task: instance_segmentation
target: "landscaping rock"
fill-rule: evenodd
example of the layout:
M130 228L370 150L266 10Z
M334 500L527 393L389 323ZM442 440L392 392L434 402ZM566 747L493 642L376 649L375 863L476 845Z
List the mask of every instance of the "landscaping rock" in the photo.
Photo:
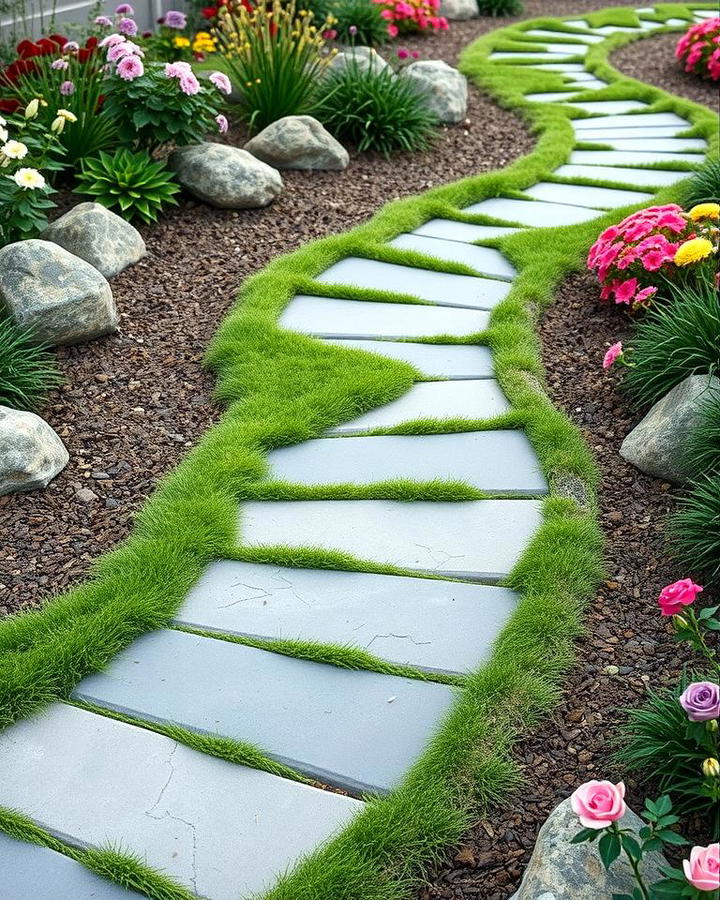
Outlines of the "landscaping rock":
M175 170L182 186L198 198L218 208L235 209L247 209L267 206L280 194L283 184L280 173L245 150L222 144L208 142L180 148L174 151L169 158L170 167Z
M42 233L41 238L55 243L94 266L106 278L111 278L146 255L145 243L137 230L122 218L98 203L85 202L77 205L53 223Z
M372 70L379 72L391 68L385 60L372 48L363 46L347 48L333 57L328 66L327 72L338 71L343 71L354 64L362 74Z
M32 328L37 340L50 345L77 343L95 338L116 330L118 318L110 287L104 276L93 266L53 242L36 239L32 239L7 245L0 250L0 301L4 302L11 316L20 324Z
M328 170L337 171L345 169L349 162L349 155L343 146L312 116L302 115L284 117L270 124L245 145L245 149L263 162L280 169Z
M43 488L65 467L70 458L62 442L53 429L42 419L33 413L0 406L0 495Z
M701 421L703 402L715 393L720 394L720 378L705 374L689 376L653 406L642 421L627 435L620 448L621 456L644 473L678 484L682 484L696 474L688 457L688 440Z
M631 893L636 884L631 869L624 856L614 862L609 871L605 870L598 853L597 843L570 844L571 839L582 829L579 820L572 810L569 797L555 808L540 830L534 851L520 887L510 900L597 900L611 897L616 893ZM667 864L661 854L653 852L644 856L641 870L650 882L662 877L659 866ZM643 823L630 809L619 822L620 826L637 832Z
M409 78L427 98L427 105L442 123L456 123L465 119L467 108L467 79L460 72L441 60L422 60L409 65L404 71L404 77Z
M440 10L440 14L450 20L468 20L479 16L479 10L477 0L442 0Z

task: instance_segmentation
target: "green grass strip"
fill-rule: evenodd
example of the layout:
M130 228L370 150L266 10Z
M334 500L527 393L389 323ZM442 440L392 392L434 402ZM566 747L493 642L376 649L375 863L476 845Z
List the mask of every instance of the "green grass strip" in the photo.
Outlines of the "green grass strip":
M278 316L296 292L398 302L398 297L381 292L323 286L313 280L330 265L349 255L395 259L451 273L466 269L382 246L386 241L435 217L494 224L492 217L468 214L462 208L490 197L516 196L566 162L575 140L570 119L587 116L580 109L525 101L523 94L561 88L557 74L486 59L502 46L528 51L526 29L554 22L543 18L499 30L477 41L463 52L462 69L503 106L517 111L538 138L533 152L504 169L433 189L418 197L390 202L369 222L345 234L329 237L278 259L243 285L237 306L229 313L208 351L207 363L217 374L217 396L228 408L220 421L161 484L138 517L132 537L98 561L88 582L32 611L0 622L0 727L28 715L52 699L67 697L82 676L99 669L143 632L167 625L208 562L219 558L285 560L287 564L356 568L362 562L330 550L238 547L237 500L267 486L267 451L318 436L329 428L403 395L413 383L415 369L401 362L321 342L276 328ZM492 348L498 378L514 409L502 427L525 427L554 492L544 503L544 522L507 582L521 594L521 602L496 644L491 661L467 678L459 700L424 755L391 797L371 803L340 836L285 877L267 894L268 900L394 900L406 896L429 863L458 838L478 807L498 802L518 779L509 754L513 740L552 706L579 627L582 606L602 574L600 533L596 521L596 468L579 432L547 398L535 323L564 276L582 267L584 254L599 230L636 207L627 207L580 226L524 231L493 242L519 270L510 294L492 313L490 327L476 339ZM612 83L592 98L635 97L650 103L650 111L676 111L718 152L717 117L704 107L619 75L608 64L607 53L636 35L618 34L588 49L585 67ZM638 24L633 10L612 8L592 15L592 24ZM417 429L452 428L453 424L425 422L410 427ZM677 187L657 192L657 203L674 199ZM685 18L669 7L658 7L660 16ZM392 566L362 567L366 570L396 572ZM409 497L418 486L406 485Z

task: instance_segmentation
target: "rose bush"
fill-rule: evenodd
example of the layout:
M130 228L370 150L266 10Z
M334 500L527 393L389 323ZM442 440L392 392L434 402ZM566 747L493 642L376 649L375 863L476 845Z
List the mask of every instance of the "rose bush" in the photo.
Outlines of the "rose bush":
M675 56L682 64L685 72L697 74L701 77L716 81L720 80L720 16L693 25L679 41L676 47Z

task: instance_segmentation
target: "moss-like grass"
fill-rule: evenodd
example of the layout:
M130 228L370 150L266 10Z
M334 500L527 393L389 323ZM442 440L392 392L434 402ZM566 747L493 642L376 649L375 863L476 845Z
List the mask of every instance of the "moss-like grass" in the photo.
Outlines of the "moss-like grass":
M55 698L67 698L81 677L99 669L140 634L169 623L189 589L212 559L229 558L396 573L394 568L368 564L344 554L310 548L244 548L236 501L268 491L266 451L316 436L408 391L417 372L402 362L325 343L276 328L278 316L296 292L415 304L422 300L344 286L321 285L314 280L327 267L351 254L463 274L472 269L384 246L384 242L435 217L481 224L507 224L462 208L492 196L516 196L566 162L575 140L570 121L588 114L562 105L530 103L523 94L563 88L561 75L486 59L500 48L527 50L527 28L553 26L550 18L501 29L476 41L463 55L461 68L503 106L517 110L538 137L534 151L505 169L434 189L418 197L390 203L369 222L346 234L327 238L279 259L243 285L237 305L223 323L208 352L207 362L217 375L217 397L227 408L221 420L162 483L139 516L132 537L96 563L89 582L33 611L0 623L0 725L8 725ZM499 248L519 270L510 295L493 310L488 329L474 340L492 347L497 376L514 409L495 425L525 428L554 491L544 504L544 522L506 583L521 594L521 602L496 644L491 661L467 677L457 703L426 752L394 793L369 805L340 836L279 881L267 900L395 900L406 896L425 868L459 837L476 808L499 801L518 780L509 753L514 738L552 707L579 628L582 606L601 576L601 537L596 520L596 468L579 432L546 396L535 321L564 276L582 266L584 255L600 229L637 207L627 207L580 226L524 231L485 243ZM589 48L583 63L611 86L592 93L592 99L639 98L650 104L650 111L676 111L718 152L717 118L705 108L617 74L607 63L608 51L637 36L621 32ZM315 645L303 649L325 662L374 668L376 659L338 654L338 648ZM591 24L639 24L634 10L614 8L591 15ZM484 423L422 422L392 430L396 433L431 433ZM130 857L105 855L106 871L124 876L135 864ZM467 485L442 485L443 499L466 499ZM163 895L157 879L141 889L150 896L186 897L185 893ZM660 19L689 17L669 5L657 8ZM404 484L405 499L421 496L430 486ZM674 199L680 190L675 186L655 193L658 202ZM303 646L266 648L302 655ZM0 828L8 831L14 820L4 816Z

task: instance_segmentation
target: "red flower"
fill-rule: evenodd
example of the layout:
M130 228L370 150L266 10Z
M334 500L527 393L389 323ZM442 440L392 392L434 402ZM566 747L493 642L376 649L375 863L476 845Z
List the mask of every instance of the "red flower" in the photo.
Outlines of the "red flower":
M219 6L211 6L202 8L201 13L204 18L209 20L215 18L218 14L219 10Z
M0 99L0 113L13 114L17 112L20 107L20 103L16 100L8 99L4 100Z

